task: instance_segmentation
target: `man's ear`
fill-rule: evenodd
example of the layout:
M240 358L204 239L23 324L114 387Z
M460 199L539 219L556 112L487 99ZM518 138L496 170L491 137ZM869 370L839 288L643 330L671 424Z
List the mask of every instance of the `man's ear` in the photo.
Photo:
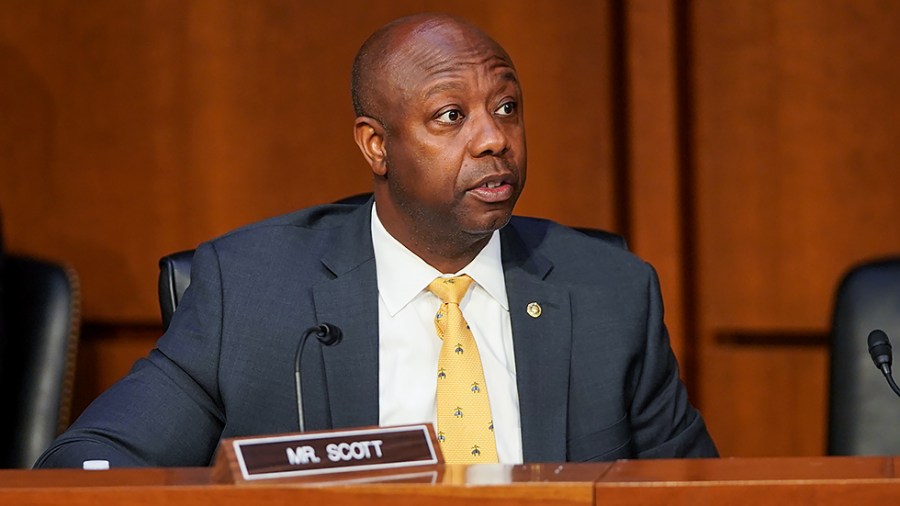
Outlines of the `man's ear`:
M385 143L385 129L381 122L373 118L365 116L361 116L356 118L354 129L354 138L363 155L372 168L373 173L378 176L385 176L387 171L386 159L387 155L387 151Z

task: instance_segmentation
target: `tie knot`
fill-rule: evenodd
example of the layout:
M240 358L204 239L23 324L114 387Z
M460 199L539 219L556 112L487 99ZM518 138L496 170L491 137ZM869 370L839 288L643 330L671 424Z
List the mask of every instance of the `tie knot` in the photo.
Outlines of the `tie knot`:
M443 277L439 277L430 283L428 290L435 295L440 298L443 303L450 303L459 304L473 280L467 275L463 275L450 278Z

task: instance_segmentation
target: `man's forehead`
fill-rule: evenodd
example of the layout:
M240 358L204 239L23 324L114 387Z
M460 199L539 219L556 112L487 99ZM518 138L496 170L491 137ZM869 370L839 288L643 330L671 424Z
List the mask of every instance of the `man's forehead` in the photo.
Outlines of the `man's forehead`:
M502 47L481 30L465 21L446 14L420 14L396 20L376 31L363 45L354 61L353 80L354 104L358 114L378 117L384 120L398 103L420 95L443 75L448 76L455 72L461 77L468 70L478 72L479 80L469 82L487 82L499 78L500 82L518 84L516 72L511 59ZM491 79L481 81L482 75Z
M409 28L396 37L389 52L393 76L397 77L406 73L412 74L404 77L428 77L435 78L472 69L498 75L504 80L517 81L515 69L511 60L505 51L492 39L474 27L451 20L447 23L422 25Z

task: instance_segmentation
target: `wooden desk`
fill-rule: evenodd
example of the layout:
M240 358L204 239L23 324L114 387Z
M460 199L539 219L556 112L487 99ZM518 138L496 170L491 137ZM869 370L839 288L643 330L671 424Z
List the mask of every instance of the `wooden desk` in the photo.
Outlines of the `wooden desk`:
M898 457L821 457L817 458L778 458L635 461L616 463L596 484L595 504L635 505L640 504L694 505L698 504L729 505L809 504L824 505L845 505L896 504L900 498L900 477L897 472Z
M321 504L332 506L360 504L394 506L431 504L459 506L461 500L486 505L536 504L546 505L747 504L880 504L895 504L900 496L900 477L897 473L897 457L836 458L814 458L628 461L605 464L553 464L510 466L448 466L405 473L398 480L369 484L366 477L353 477L353 483L268 483L248 485L225 485L213 482L210 468L142 469L117 469L104 471L52 470L28 471L16 470L0 471L0 505L129 506L159 504L199 506Z

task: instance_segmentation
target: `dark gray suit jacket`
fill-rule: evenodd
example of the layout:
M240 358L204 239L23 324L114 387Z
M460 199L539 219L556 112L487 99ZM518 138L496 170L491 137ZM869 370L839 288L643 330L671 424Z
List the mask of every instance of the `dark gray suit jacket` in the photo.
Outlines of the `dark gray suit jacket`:
M371 206L330 205L307 209L242 228L201 246L195 254L189 287L168 329L148 357L137 362L130 374L98 398L38 461L38 467L79 466L84 459L108 459L112 465L196 466L209 464L221 437L297 431L293 370L294 351L304 329L323 321L343 329L343 342L328 348L309 342L301 363L306 430L377 425L379 420L378 385L378 302L375 263L370 231ZM699 413L689 404L667 337L657 277L651 267L628 252L549 221L515 217L501 232L502 254L513 334L525 462L578 461L717 455ZM529 317L525 307L534 300L544 309L538 318Z

